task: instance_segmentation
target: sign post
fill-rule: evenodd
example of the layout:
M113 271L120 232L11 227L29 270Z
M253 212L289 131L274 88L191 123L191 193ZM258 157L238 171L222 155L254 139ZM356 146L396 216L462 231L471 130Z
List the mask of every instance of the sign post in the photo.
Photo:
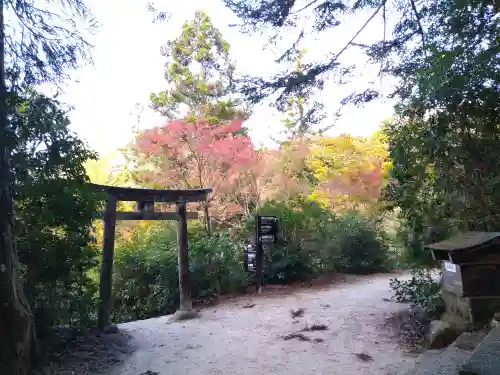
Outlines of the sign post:
M261 292L263 275L263 262L264 258L263 245L273 244L277 241L278 225L278 218L274 216L267 216L257 215L256 218L255 237L256 255L255 257L256 263L255 282L257 295Z

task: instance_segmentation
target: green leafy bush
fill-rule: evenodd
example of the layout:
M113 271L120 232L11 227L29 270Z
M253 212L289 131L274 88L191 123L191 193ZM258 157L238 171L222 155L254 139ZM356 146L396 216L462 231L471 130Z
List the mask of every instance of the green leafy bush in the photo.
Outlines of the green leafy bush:
M400 262L407 268L414 268L427 267L435 265L435 261L433 259L430 251L424 247L424 244L433 242L435 241L430 240L412 228L405 225L403 225L398 233L396 237L397 242L400 249ZM442 236L440 240L444 239Z
M444 305L440 292L441 278L433 276L430 271L420 268L411 271L411 278L408 280L402 280L395 278L390 280L390 288L393 290L395 299L399 302L408 303L412 306L430 313L436 313L442 310Z
M178 278L178 264L175 229L163 223L149 231L144 228L138 228L130 241L122 241L117 244L114 279L114 318L117 322L139 319L171 313L177 308L179 301ZM242 251L233 244L226 233L218 233L208 236L198 227L190 228L189 243L192 284L192 297L194 301L209 299L219 294L237 291L248 284L247 275L242 266Z
M287 202L267 201L260 210L261 214L277 216L279 220L279 231L278 242L265 252L265 266L264 283L286 283L296 280L302 280L307 279L323 272L333 271L335 269L333 260L336 256L337 250L331 240L331 226L335 220L335 216L315 202L303 200L296 200ZM252 236L255 223L255 217L249 217L246 222L244 234L248 239Z
M178 301L178 295L177 258L175 248L175 237L168 226L163 230L154 230L150 232L145 228L137 227L130 241L119 241L116 245L113 287L114 297L113 312L115 320L120 321L135 320L167 313L175 308Z
M265 276L264 281L268 283L287 283L296 280L305 280L320 274L334 271L357 272L364 273L382 270L386 265L386 247L376 228L372 223L353 213L342 216L337 216L314 201L298 199L293 201L284 202L268 201L261 207L260 212L267 215L273 215L279 217L279 232L278 243L266 251ZM246 222L246 236L251 236L255 218L251 217Z
M88 275L96 266L98 252L91 234L92 223L96 215L99 197L89 186L84 167L85 162L96 157L94 153L86 149L85 145L69 131L69 119L61 104L30 89L17 95L9 96L9 120L14 133L12 159L14 183L15 235L26 291L34 316L39 337L51 331L54 326L87 326L95 323L96 299L96 285Z
M248 273L244 271L242 262L243 250L232 241L227 232L220 232L214 233L210 236L206 236L205 232L201 230L194 234L192 234L190 238L191 271L193 272L193 279L194 297L198 299L203 299L222 294L225 294L241 290L248 285L249 279Z
M267 201L259 212L268 215L276 215L279 219L279 234L277 243L265 251L264 283L287 283L298 280L306 280L331 271L368 272L380 270L385 266L385 245L374 226L370 222L352 214L339 217L312 201L298 199L290 202ZM145 228L136 228L131 240L122 239L117 242L114 279L114 316L117 321L140 319L174 312L178 304L178 270L175 228L163 223L149 231ZM243 270L243 241L252 237L255 217L249 217L237 236L231 237L227 231L219 230L208 236L201 226L191 223L189 229L189 245L192 282L192 297L195 302L206 300L218 295L240 291L248 287L250 275Z
M347 213L337 221L336 236L339 246L338 268L346 272L361 273L368 273L383 270L387 265L387 247L382 235L378 233L374 224L355 213Z

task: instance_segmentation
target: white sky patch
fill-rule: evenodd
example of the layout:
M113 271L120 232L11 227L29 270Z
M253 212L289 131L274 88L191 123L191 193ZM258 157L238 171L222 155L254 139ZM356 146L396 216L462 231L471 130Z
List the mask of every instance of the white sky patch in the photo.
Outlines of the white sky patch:
M173 11L169 22L152 23L152 14L147 11L147 0L129 2L126 7L117 0L89 0L88 5L102 26L97 34L90 40L95 47L93 52L94 66L87 66L74 73L65 87L65 93L60 99L76 108L71 112L72 130L87 141L91 147L103 155L124 146L130 141L137 123L136 102L144 106L140 124L143 129L163 124L165 120L148 108L150 93L162 91L167 87L164 77L164 61L159 48L168 40L177 36L184 21L192 19L196 10L205 9L231 46L231 57L236 63L238 72L269 77L284 68L273 62L282 49L272 51L263 49L267 41L264 37L242 35L238 30L227 26L238 22L234 15L218 0L184 0L181 6L173 6L171 0L155 1L155 5L159 10L166 9ZM368 135L378 128L382 121L392 115L392 104L378 101L359 108L347 107L343 109L343 115L329 134L338 134L346 132L356 135ZM347 64L360 63L358 76L345 85L327 84L319 99L333 112L338 108L340 100L353 91L363 91L368 83L377 79L378 66L363 66L366 59L362 52L353 49L342 56L342 61ZM322 52L339 50L366 20L369 14L362 13L344 18L342 24L319 38L307 37L307 58L315 59L323 57ZM253 115L246 123L255 146L273 146L270 137L276 137L282 129L281 115L263 103L254 109ZM366 43L381 36L382 30L379 23L369 27L360 37L359 42ZM386 81L377 84L384 91L389 90L392 84Z

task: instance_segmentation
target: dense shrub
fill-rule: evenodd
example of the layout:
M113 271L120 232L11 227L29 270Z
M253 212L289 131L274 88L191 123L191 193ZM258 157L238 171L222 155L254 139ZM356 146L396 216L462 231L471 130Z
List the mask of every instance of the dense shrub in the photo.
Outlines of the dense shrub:
M277 244L265 250L264 283L285 283L312 278L324 273L335 271L358 272L373 272L384 268L386 247L375 227L368 221L354 214L337 216L312 201L298 199L290 202L267 201L260 210L261 214L274 215L279 218L279 234ZM139 319L173 312L178 304L178 268L175 227L163 223L150 229L146 227L136 227L131 239L122 238L117 241L114 280L114 317L116 321ZM190 263L192 276L192 297L194 301L206 300L221 294L236 292L247 287L251 276L243 270L242 260L243 250L241 245L253 235L255 217L249 217L237 235L230 236L227 231L219 230L208 236L201 226L190 223L189 234Z
M444 305L440 292L441 280L440 276L433 275L431 271L421 268L417 269L412 269L410 280L402 280L395 278L390 280L390 286L393 291L396 301L401 302L408 303L412 306L431 314L437 314L443 309Z
M163 223L150 229L144 228L137 228L131 239L122 241L117 244L114 279L114 320L119 321L140 319L174 312L179 303L178 278L178 266L175 229L171 226ZM194 301L208 299L220 293L228 293L237 291L248 284L247 276L242 266L242 250L237 248L230 240L226 233L216 233L210 236L205 235L199 228L191 228L189 239L190 261L192 280L192 297Z
M287 202L267 201L260 210L261 214L274 215L279 218L279 240L266 255L265 282L272 283L279 282L283 283L310 278L323 273L334 271L359 272L371 272L383 269L386 264L386 248L382 236L378 235L376 228L368 221L353 213L342 216L337 216L314 201L299 199ZM254 217L247 219L246 228L246 234L250 237L254 222Z
M434 262L430 251L423 246L427 243L423 237L415 232L410 228L403 228L398 234L398 238L401 250L401 261L406 267L410 268L431 266Z
M456 228L446 220L442 220L441 225L417 226L415 230L415 224L410 223L403 219L401 222L401 226L396 236L396 240L397 244L400 249L400 259L403 265L408 268L435 267L439 265L433 258L430 250L423 245L443 241L456 233Z
M241 290L248 285L249 278L248 274L244 271L242 261L243 253L243 249L232 241L227 232L218 232L206 237L204 230L199 230L192 234L190 238L191 271L193 272L193 287L195 299L204 299L219 295Z
M288 202L268 201L260 209L261 214L278 216L279 222L279 230L278 243L269 248L265 253L264 283L285 283L297 280L303 280L323 272L335 270L333 259L337 258L337 248L331 240L331 227L335 220L335 216L315 202L302 200L296 200ZM252 235L255 222L255 217L249 217L245 224L246 231L244 233L249 239Z
M164 230L154 230L150 232L144 227L136 228L130 241L118 241L115 247L115 259L113 287L114 297L114 306L113 312L116 320L134 320L166 313L173 309L178 302L177 259L173 234L167 225Z
M368 273L383 270L387 265L387 248L383 234L378 234L375 225L356 213L347 213L337 220L336 236L339 245L338 268L343 271L357 273Z

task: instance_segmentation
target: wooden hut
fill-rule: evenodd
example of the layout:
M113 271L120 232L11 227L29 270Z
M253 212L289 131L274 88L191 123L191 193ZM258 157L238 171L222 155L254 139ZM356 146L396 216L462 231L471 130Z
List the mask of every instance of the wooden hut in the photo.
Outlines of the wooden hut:
M441 262L441 266L443 278L442 287L442 294L445 301L447 313L465 319L474 325L486 323L494 313L500 311L500 232L463 232L443 241L425 246L431 250L434 259Z

